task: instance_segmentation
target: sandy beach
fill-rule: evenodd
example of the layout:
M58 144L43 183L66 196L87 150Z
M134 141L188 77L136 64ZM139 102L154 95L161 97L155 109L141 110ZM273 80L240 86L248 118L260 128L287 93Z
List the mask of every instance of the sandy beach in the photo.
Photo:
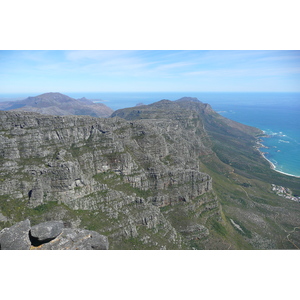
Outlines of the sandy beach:
M264 159L268 161L270 165L271 169L277 172L285 175L290 176L297 178L300 178L300 176L298 176L291 174L287 173L277 170L275 164L273 163L268 159L266 157L262 151L261 152L260 148L267 148L266 146L261 143L261 140L257 140L257 146L256 148Z

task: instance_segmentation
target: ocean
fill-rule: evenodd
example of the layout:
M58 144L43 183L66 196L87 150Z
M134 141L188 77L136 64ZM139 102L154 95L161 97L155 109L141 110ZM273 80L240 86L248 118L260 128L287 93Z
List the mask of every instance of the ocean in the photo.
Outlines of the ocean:
M225 93L183 92L139 92L133 93L125 92L111 93L107 92L91 93L66 93L68 96L76 98L86 97L88 99L103 103L115 110L122 108L135 106L138 103L149 104L163 99L176 100L185 96L196 97L201 101L205 103L209 103L215 111L228 118L244 124L256 127L264 131L269 137L263 139L263 145L267 147L261 149L267 159L274 164L276 170L293 176L300 176L300 93ZM21 94L0 95L0 100L4 98L18 98L38 95L38 93L29 95Z
M264 131L270 137L266 138L262 138L262 144L268 148L260 148L264 155L274 166L276 171L299 177L300 175L300 94L283 94L263 95L251 95L248 99L256 97L251 104L244 103L223 105L212 105L214 109L227 118L237 121L244 124L256 127ZM269 98L271 95L273 100L264 98Z

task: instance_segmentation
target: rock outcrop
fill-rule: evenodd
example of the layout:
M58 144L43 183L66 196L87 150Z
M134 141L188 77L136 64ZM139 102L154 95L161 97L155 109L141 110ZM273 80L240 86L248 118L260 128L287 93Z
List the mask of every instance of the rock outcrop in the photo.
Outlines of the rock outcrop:
M30 227L30 222L27 218L26 220L18 223L9 228L4 228L0 233L0 250L108 250L109 246L107 237L100 234L94 231L80 229L64 228L64 223L61 221L52 221L46 222Z
M29 237L30 226L30 222L28 219L26 220L18 223L9 228L5 228L1 231L0 232L0 249L3 250L29 250L31 245L31 243Z

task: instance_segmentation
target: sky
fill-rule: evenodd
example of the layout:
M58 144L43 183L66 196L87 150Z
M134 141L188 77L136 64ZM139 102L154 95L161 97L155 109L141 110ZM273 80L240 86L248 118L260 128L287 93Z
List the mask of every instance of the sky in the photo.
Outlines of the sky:
M59 92L63 93L74 92L158 92L167 91L179 92L184 91L207 92L300 92L300 51L276 50L235 50L211 50L135 50L72 50L68 51L60 50L0 50L0 94Z

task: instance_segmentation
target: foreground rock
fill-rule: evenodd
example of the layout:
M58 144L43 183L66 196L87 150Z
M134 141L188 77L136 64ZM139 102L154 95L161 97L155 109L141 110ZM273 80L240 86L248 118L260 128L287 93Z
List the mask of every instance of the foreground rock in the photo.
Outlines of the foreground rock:
M74 229L68 228L64 228L61 235L49 242L41 245L36 248L31 249L50 250L108 250L108 238L94 231Z
M18 223L9 228L4 228L0 233L0 249L3 250L108 250L109 245L107 237L100 234L94 231L80 229L64 228L63 221L54 221L46 222L30 227L30 222L28 219Z
M30 231L31 239L32 240L36 240L36 243L44 243L52 240L62 233L62 232L64 225L62 221L48 221L50 222L46 222L33 226Z
M21 250L29 250L31 246L31 242L29 238L30 222L28 219L26 220L18 223L9 228L5 228L1 231L0 232L0 249L3 250L14 250L12 249Z

